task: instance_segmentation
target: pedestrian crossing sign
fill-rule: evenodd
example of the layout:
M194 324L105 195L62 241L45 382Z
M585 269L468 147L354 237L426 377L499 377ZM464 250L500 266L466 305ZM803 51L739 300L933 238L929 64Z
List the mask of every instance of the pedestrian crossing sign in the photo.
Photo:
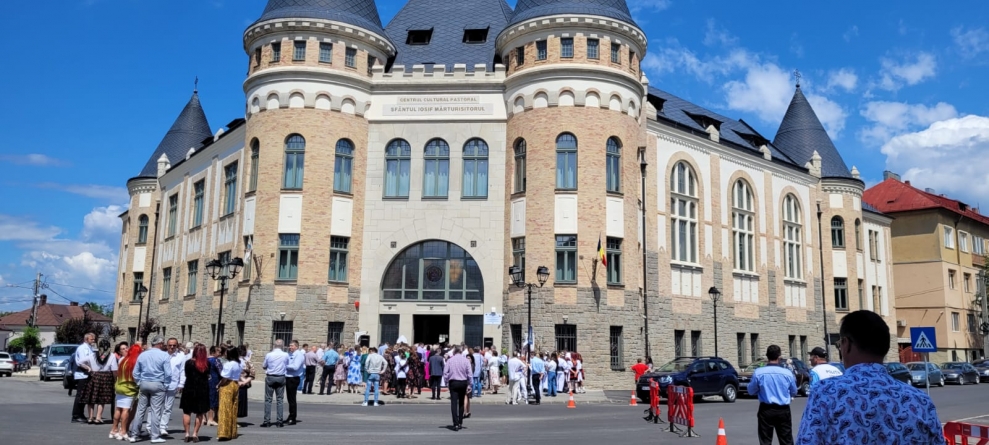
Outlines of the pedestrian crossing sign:
M913 327L910 329L911 337L912 351L918 353L937 352L936 340L936 336L934 327Z

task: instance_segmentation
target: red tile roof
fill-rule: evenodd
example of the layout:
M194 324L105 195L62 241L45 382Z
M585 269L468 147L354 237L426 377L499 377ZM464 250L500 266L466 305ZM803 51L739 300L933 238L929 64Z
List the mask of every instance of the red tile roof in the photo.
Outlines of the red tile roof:
M927 192L913 187L908 181L903 182L890 178L866 190L863 196L864 201L885 213L893 213L918 210L933 209L944 209L982 223L989 226L989 217L976 212L972 207L957 200Z
M47 303L38 306L37 313L37 321L36 325L40 327L56 327L61 325L65 321L74 318L82 318L85 314L81 306L54 304ZM22 311L11 314L0 318L0 327L18 326L27 325L27 321L33 311L29 308ZM113 322L110 318L90 310L88 317L90 320L100 322Z

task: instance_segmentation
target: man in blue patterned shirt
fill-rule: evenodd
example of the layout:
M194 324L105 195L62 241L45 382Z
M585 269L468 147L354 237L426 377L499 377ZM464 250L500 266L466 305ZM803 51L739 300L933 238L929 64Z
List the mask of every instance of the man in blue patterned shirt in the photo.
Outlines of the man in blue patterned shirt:
M920 444L945 445L942 427L932 400L920 390L891 378L882 363L890 347L890 335L888 326L882 318L873 312L861 310L847 315L842 319L838 349L846 370L844 375L821 381L810 395L800 426L797 439L797 445L887 444Z

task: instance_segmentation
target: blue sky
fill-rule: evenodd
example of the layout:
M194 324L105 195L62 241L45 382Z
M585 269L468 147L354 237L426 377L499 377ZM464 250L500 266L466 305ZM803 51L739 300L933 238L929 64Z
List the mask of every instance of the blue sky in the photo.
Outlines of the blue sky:
M201 99L213 130L244 114L242 87L248 60L242 49L242 31L262 12L266 0L60 0L57 8L48 2L4 2L0 9L16 54L0 73L6 111L0 125L0 311L29 307L30 291L6 285L26 285L39 270L48 277L51 299L110 302L115 285L120 225L117 216L127 208L126 180L137 174L192 93L194 79L198 76ZM949 7L932 7L929 1L752 2L681 0L628 0L632 13L651 41L643 65L652 85L734 118L745 119L771 140L793 92L793 70L801 71L803 87L849 165L856 165L869 185L879 181L886 168L900 173L917 184L988 208L989 103L985 84L989 74L989 4L982 1L952 1ZM378 0L380 14L386 23L404 4L404 0Z

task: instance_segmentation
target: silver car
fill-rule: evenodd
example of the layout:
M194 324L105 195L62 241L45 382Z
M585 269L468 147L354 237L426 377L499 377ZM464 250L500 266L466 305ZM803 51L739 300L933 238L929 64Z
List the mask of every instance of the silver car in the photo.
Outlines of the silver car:
M78 345L68 344L55 344L44 348L41 357L41 364L39 372L39 379L43 381L48 381L54 378L62 379L65 375L69 360L75 352Z
M925 362L911 362L905 364L911 375L911 383L915 386L927 386L928 381L931 386L936 386L941 387L945 386L945 378L940 368L932 363L927 363L927 371L925 372ZM927 380L925 383L925 374L927 375Z

